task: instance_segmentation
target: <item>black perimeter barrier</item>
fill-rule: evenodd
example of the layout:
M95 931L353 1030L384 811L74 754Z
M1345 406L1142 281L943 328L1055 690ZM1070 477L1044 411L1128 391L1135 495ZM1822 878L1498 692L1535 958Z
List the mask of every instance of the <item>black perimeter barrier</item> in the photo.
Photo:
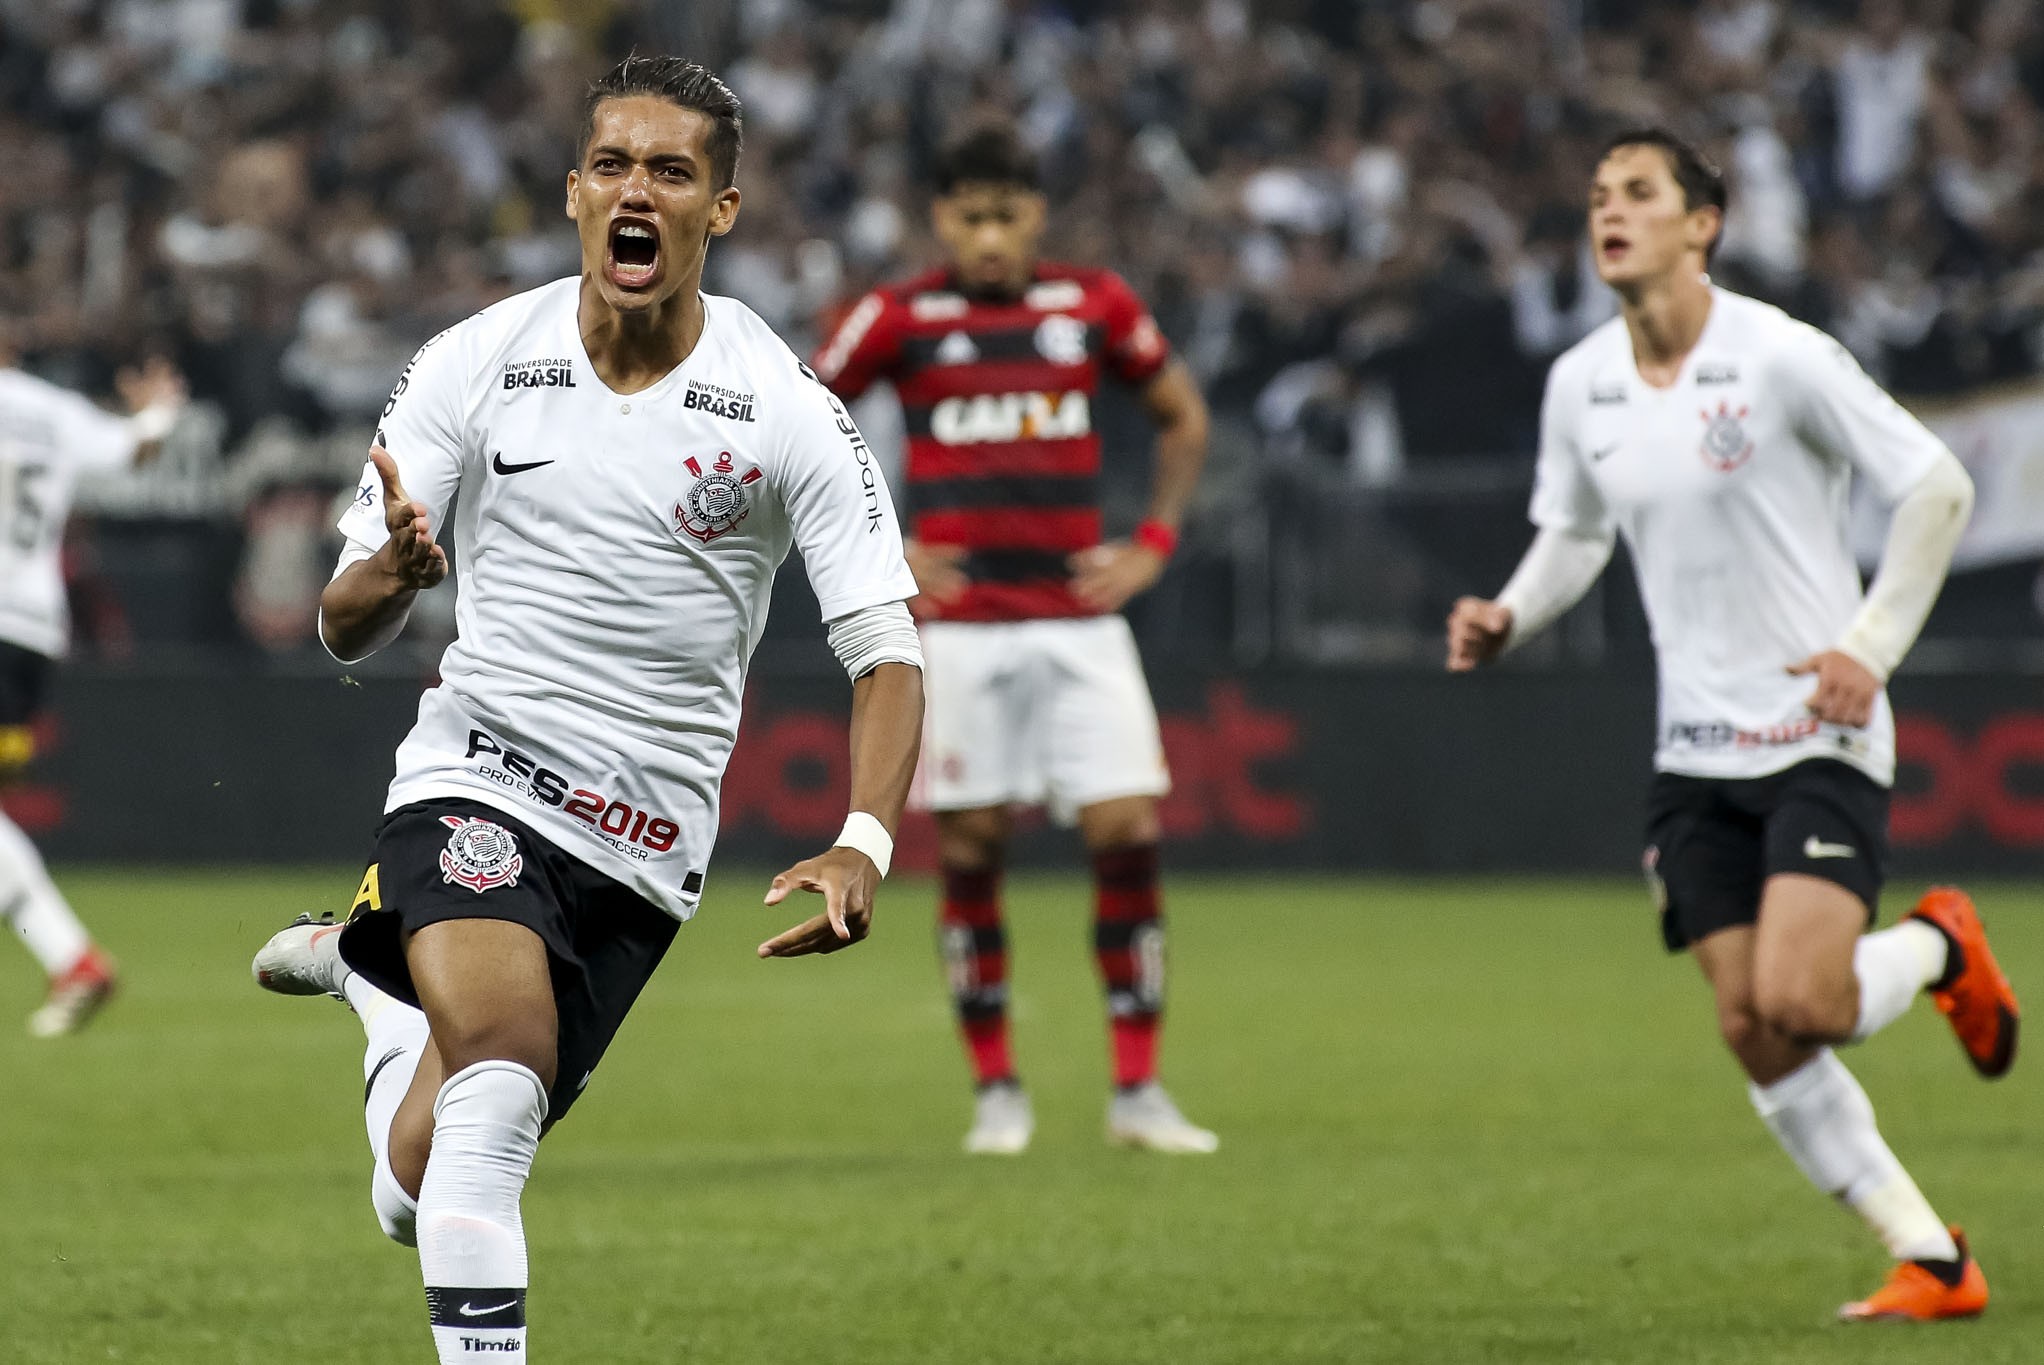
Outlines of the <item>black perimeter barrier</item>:
M1651 680L1633 671L1506 671L1464 678L1430 672L1251 672L1233 676L1153 673L1176 788L1163 806L1170 864L1181 867L1374 870L1395 873L1626 872L1637 868L1653 723ZM177 864L355 862L368 850L397 743L415 715L418 680L255 675L231 670L148 672L81 666L63 672L30 783L9 793L6 806L56 860ZM2034 875L2044 866L2044 678L2009 675L1904 675L1893 687L1902 762L1895 807L1896 871L1907 876ZM726 786L718 865L763 865L805 856L837 832L845 811L847 683L840 677L770 677L757 673ZM1017 863L1075 862L1074 836L1036 824L1019 841ZM897 861L909 869L933 865L933 835L926 817L906 827Z

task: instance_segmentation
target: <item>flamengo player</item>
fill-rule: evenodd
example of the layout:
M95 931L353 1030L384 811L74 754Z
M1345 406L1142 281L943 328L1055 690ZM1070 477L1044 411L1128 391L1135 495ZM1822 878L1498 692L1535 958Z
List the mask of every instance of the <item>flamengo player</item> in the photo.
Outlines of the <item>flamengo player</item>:
M50 672L69 643L69 619L60 558L75 478L81 472L126 468L153 456L183 401L183 380L161 360L119 377L118 386L134 415L118 418L77 395L7 365L9 358L0 353L0 788L17 779L34 755L33 723L41 707ZM46 1002L29 1017L29 1033L44 1039L80 1029L110 997L117 983L112 962L93 942L56 887L27 835L0 811L0 919L9 922L50 979Z
M1107 1116L1111 1141L1164 1152L1212 1152L1218 1139L1186 1121L1155 1079L1164 972L1156 800L1168 787L1156 716L1121 607L1161 575L1204 458L1208 415L1197 389L1128 285L1113 273L1037 260L1046 215L1033 160L1010 127L990 124L957 140L939 156L934 222L951 264L860 299L813 362L820 376L848 400L883 378L893 382L907 418L908 559L917 579L931 689L922 783L939 825L943 882L940 942L980 1095L966 1150L1015 1154L1028 1146L1034 1119L1010 1056L1000 880L1012 804L1048 803L1059 820L1075 819L1091 855L1096 889L1095 951L1108 995L1115 1089ZM1103 375L1133 386L1159 430L1154 494L1132 541L1101 544L1100 449L1090 410Z
M1988 1287L1962 1236L1941 1221L1881 1137L1868 1097L1831 1048L1870 1037L1928 989L1982 1075L2003 1075L2014 1058L2017 1006L1969 900L1955 889L1932 890L1899 925L1868 935L1884 864L1895 733L1882 682L1911 646L1937 595L1971 506L1972 484L1948 449L1869 380L1838 343L1772 308L1713 287L1704 272L1726 205L1720 173L1672 134L1650 129L1613 139L1594 175L1588 224L1600 274L1620 295L1623 313L1557 360L1547 383L1532 517L1539 534L1497 601L1463 598L1448 621L1449 669L1466 670L1546 627L1588 590L1623 532L1637 568L1658 654L1660 731L1645 856L1669 950L1689 949L1712 987L1722 1036L1748 1076L1753 1105L1801 1171L1862 1216L1901 1264L1874 1295L1839 1310L1843 1320L1925 1320L1978 1314ZM1855 472L1896 505L1879 572L1864 594L1845 540L1846 490Z
M271 990L344 995L364 1022L373 1201L387 1234L417 1248L439 1360L525 1359L527 1258L519 1201L542 1130L566 1114L703 888L749 657L763 627L774 569L797 545L853 687L850 816L836 846L773 879L768 905L802 889L823 894L825 911L760 946L761 957L828 952L864 937L915 764L921 718L920 648L905 603L914 590L884 487L844 408L748 308L698 291L707 246L738 214L739 102L712 73L679 59L633 57L594 85L566 204L581 237L583 273L502 302L427 343L398 382L356 504L340 521L349 545L322 602L322 637L338 658L357 659L397 635L415 593L443 579L448 561L435 537L457 492L458 633L398 755L384 823L346 928L302 922L271 939L253 966Z

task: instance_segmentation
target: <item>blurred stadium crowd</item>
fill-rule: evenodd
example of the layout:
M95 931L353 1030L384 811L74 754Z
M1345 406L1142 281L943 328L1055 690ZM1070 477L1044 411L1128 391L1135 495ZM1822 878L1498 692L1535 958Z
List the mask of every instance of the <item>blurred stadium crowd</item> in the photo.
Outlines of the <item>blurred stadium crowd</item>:
M684 51L723 71L747 107L743 221L712 255L711 289L740 296L802 348L838 299L931 258L924 199L932 148L961 119L989 109L1013 113L1041 152L1055 207L1052 252L1113 265L1133 280L1207 387L1219 421L1211 542L1230 554L1278 474L1389 490L1513 457L1502 500L1516 524L1542 374L1552 357L1613 311L1581 244L1582 186L1599 139L1618 125L1661 121L1705 141L1729 168L1734 204L1715 273L1832 331L1901 394L1946 395L2044 371L2044 6L2010 0L749 0L0 0L0 338L41 374L98 393L121 362L161 349L185 368L198 403L159 469L90 490L102 560L190 522L229 527L216 552L232 617L165 605L153 629L304 648L331 493L351 478L392 379L421 340L498 297L575 270L575 237L559 208L585 81L625 49ZM87 604L86 635L117 642L122 624Z

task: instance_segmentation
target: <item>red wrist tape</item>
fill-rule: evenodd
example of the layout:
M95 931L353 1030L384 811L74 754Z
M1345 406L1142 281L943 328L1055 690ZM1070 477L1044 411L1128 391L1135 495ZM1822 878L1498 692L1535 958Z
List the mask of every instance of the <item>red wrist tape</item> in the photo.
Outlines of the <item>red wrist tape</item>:
M1157 553L1161 558L1169 559L1175 553L1179 540L1178 532L1162 521L1147 519L1138 524L1132 535L1132 543Z

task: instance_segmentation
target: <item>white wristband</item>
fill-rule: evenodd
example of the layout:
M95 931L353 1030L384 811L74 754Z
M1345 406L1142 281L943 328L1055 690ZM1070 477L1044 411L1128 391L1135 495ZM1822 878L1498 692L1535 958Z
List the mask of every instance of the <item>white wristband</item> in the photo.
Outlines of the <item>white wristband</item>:
M883 878L888 874L893 848L893 841L883 825L875 816L863 811L854 811L849 814L842 830L833 845L851 848L864 853L874 864Z

